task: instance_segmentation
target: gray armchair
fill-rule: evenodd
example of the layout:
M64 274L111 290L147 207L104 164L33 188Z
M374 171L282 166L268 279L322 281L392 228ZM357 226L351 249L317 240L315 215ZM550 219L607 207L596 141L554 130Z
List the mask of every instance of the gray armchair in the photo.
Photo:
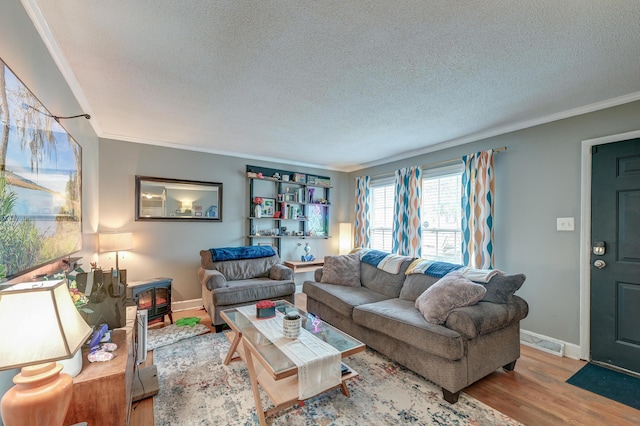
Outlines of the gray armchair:
M267 257L249 259L214 261L210 250L200 250L201 265L198 271L198 277L201 284L203 304L215 327L217 332L221 330L224 322L220 315L221 310L253 304L261 300L267 299L271 300L284 299L294 304L295 284L292 270L280 263L280 259L277 254Z

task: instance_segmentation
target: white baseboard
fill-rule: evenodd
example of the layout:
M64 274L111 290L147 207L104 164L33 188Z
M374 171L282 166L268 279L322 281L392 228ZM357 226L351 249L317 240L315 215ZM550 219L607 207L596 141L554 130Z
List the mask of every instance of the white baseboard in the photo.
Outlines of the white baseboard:
M198 309L203 308L202 297L197 299L188 300L184 301L172 302L171 306L172 312L176 312L193 309Z
M524 345L558 356L563 356L574 359L580 359L580 346L536 333L521 329L520 333L521 337L520 341Z

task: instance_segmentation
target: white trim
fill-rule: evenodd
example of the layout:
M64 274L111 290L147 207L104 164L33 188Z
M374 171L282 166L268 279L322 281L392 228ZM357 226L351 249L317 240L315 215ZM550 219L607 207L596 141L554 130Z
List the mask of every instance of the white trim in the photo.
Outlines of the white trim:
M199 309L205 307L203 306L202 297L197 299L188 300L182 301L172 302L171 307L172 312L177 312L194 309Z
M582 140L581 155L581 191L582 195L581 206L580 262L580 340L579 353L581 359L590 360L590 273L591 209L591 172L592 160L591 149L593 146L621 141L636 138L640 138L640 130L634 131L586 140Z

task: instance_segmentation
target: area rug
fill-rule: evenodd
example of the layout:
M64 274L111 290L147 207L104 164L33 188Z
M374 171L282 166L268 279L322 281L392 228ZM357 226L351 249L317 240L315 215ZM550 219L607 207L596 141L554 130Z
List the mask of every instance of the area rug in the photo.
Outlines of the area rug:
M640 410L640 378L629 375L619 372L591 363L587 364L566 381L571 384L610 399Z
M156 329L149 329L147 333L147 350L153 350L179 341L185 339L208 333L211 329L207 326L202 324L196 324L192 326L187 325L179 326L175 324L169 324L171 325Z
M376 352L369 349L346 359L346 363L361 375L347 382L351 395L348 399L337 389L305 401L303 407L292 407L266 419L269 425L298 425L313 426L346 425L352 426L365 425L519 425L519 423L465 394L461 394L458 402L452 406L443 400L440 388ZM154 353L154 362L158 370L160 392L154 399L155 425L259 425L247 368L243 361L233 361L226 367L222 363L230 344L221 332L197 337L159 348ZM261 390L263 404L266 409L273 405Z

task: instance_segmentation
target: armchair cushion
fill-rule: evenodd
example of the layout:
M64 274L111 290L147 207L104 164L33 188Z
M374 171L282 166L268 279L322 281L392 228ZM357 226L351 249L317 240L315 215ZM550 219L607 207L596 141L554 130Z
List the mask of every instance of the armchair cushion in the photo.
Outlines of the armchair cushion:
M280 264L274 264L269 271L269 278L273 280L294 280L294 274L292 269L284 265Z

